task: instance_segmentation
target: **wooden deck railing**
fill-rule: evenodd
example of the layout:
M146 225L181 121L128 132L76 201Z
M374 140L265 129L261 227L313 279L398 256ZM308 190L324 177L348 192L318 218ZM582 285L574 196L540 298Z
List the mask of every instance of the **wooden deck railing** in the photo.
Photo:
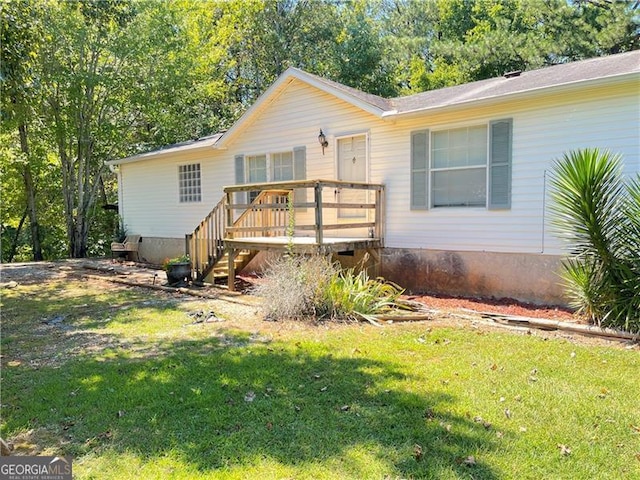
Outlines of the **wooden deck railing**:
M292 205L294 212L310 208L314 208L313 223L301 224L296 217L295 232L314 232L317 245L322 245L325 232L329 230L368 229L368 236L379 239L382 243L384 228L384 185L330 180L306 180L271 183L248 184L225 187L227 215L227 238L270 236L284 235L288 224L287 195L291 192L302 189L313 191L313 202L294 201ZM351 190L372 191L375 197L372 202L367 199L360 202L324 202L325 188L334 192ZM363 210L363 221L337 221L333 223L325 223L324 211L340 209ZM234 202L235 193L260 191L261 205L257 205ZM236 222L232 221L237 212L242 212ZM365 213L373 210L373 216Z
M295 232L314 232L316 245L323 245L324 233L329 230L367 229L368 236L377 240L378 245L383 245L384 205L384 186L380 185L329 180L308 180L273 183L249 184L226 187L224 197L200 223L191 234L186 234L186 252L190 255L194 279L203 280L226 254L226 240L260 237L281 237L291 235L289 217L304 209L314 209L313 214L306 210L306 214L303 218L313 218L313 223L301 223L297 217L294 227ZM366 200L359 202L325 202L323 198L325 189L330 189L334 192L347 190L373 191L375 198L373 202ZM326 224L324 212L332 209L348 209L352 211L375 212L363 215L362 221L344 220ZM251 204L234 202L234 194L240 192L256 192L260 192ZM313 202L293 201L294 197L309 198L293 194L305 190L313 190Z
M285 235L288 223L288 210L287 208L290 190L278 190L270 189L261 191L254 200L240 215L231 226L227 226L226 231L226 238L243 237L258 237L281 236Z

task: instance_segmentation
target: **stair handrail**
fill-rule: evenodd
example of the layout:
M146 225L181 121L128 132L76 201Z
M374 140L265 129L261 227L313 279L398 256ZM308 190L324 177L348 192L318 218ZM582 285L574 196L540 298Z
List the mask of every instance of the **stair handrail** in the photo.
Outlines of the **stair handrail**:
M190 258L192 273L196 279L201 281L224 255L224 242L226 219L226 198L224 195L222 198L203 220L199 224L190 235L189 233L186 239L187 253Z
M232 235L226 228L226 216L229 215L226 196L225 195L198 225L191 234L186 234L186 249L190 259L193 278L201 282L212 270L225 254L224 238ZM247 232L247 236L269 235L271 231L270 227L280 227L284 230L287 224L282 219L286 217L281 213L275 214L273 209L260 208L260 204L275 203L282 203L284 211L290 191L286 190L262 190L251 204L233 223L233 227L245 227L256 226L256 230L252 232Z

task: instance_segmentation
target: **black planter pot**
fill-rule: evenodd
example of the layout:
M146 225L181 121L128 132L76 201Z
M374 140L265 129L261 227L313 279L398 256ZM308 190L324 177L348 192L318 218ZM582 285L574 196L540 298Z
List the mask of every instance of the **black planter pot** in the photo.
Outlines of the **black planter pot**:
M167 266L166 273L167 278L169 286L186 286L191 278L191 266L189 262L181 262Z

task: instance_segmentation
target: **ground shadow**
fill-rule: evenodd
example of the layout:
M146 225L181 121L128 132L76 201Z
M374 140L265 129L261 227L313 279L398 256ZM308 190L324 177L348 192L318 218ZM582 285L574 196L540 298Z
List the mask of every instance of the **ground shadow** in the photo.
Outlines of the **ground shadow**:
M221 331L217 337L196 341L162 343L133 359L126 351L115 350L108 358L85 355L70 359L57 368L12 369L6 381L3 402L11 406L4 416L6 432L37 426L58 430L63 452L77 457L107 449L132 452L145 459L164 456L167 452L179 452L197 469L204 472L226 467L250 464L257 459L267 457L286 465L297 465L339 457L353 447L362 446L371 449L390 465L389 476L436 478L443 473L489 479L497 478L496 472L477 458L474 466L464 462L474 452L496 448L483 426L466 417L452 414L456 399L445 393L435 391L421 396L406 389L387 388L411 376L397 365L375 361L359 355L349 358L337 357L328 352L314 356L301 347L271 343L249 335Z

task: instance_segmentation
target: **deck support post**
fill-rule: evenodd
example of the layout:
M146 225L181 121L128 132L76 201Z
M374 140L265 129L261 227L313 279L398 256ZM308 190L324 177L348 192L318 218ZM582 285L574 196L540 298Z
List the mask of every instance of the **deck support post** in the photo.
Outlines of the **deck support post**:
M323 188L321 183L317 182L314 186L315 217L315 222L316 244L319 246L323 244L323 223L322 200L322 190Z
M375 237L381 240L383 239L384 231L384 223L383 210L385 198L384 197L384 192L383 188L378 188L375 192Z
M235 291L235 278L236 274L235 269L235 260L239 252L239 249L233 248L229 248L227 252L228 254L228 291Z

